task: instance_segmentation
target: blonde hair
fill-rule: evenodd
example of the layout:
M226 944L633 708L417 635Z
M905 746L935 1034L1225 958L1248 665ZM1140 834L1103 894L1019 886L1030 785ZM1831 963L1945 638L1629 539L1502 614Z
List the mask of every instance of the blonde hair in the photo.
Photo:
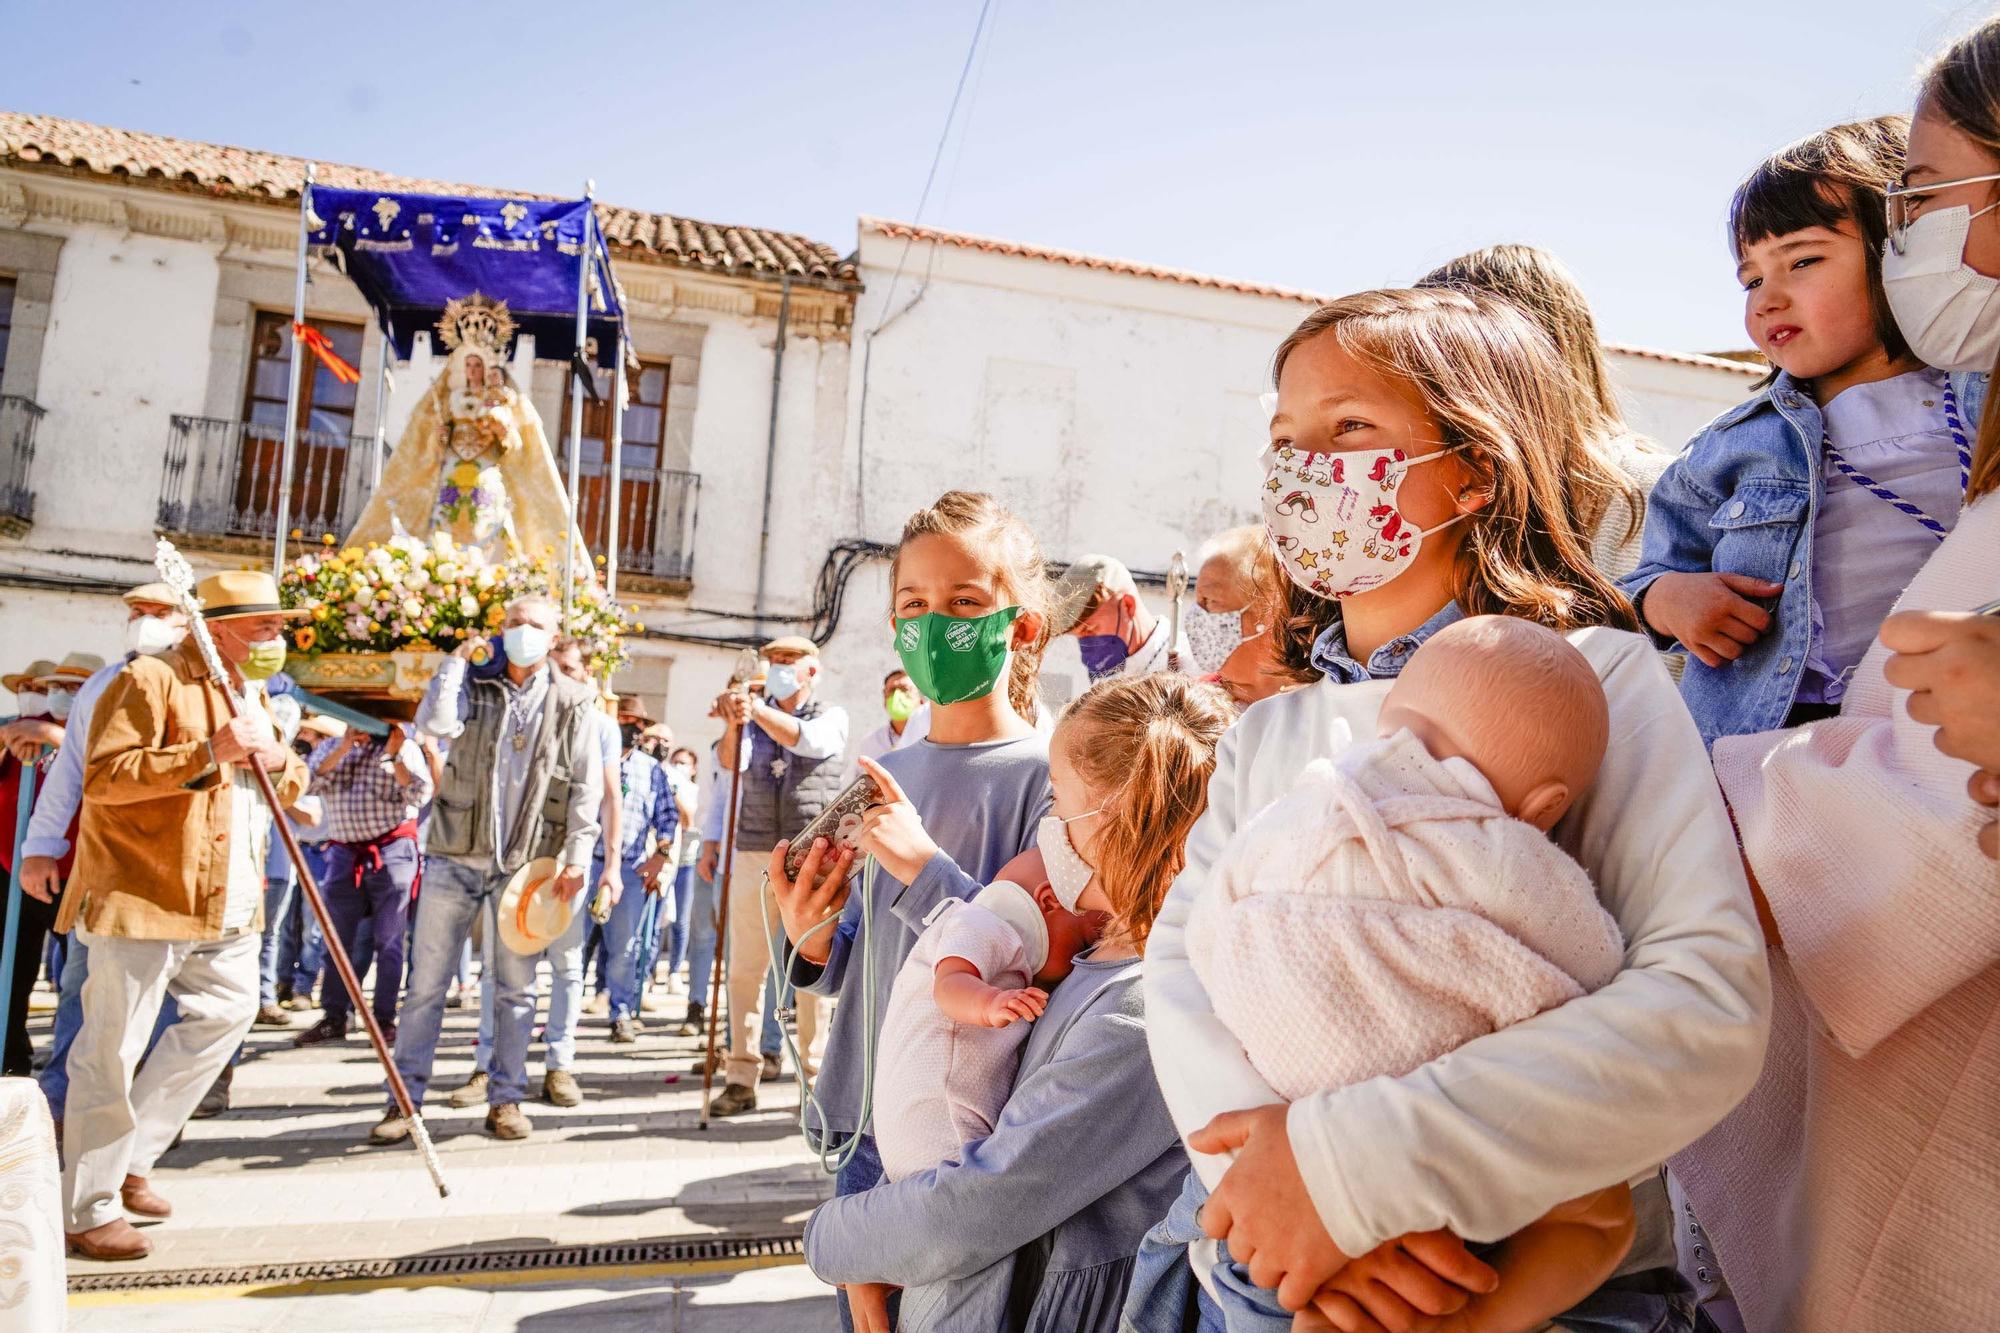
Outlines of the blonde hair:
M1460 457L1491 498L1468 518L1455 572L1454 597L1466 614L1510 614L1562 631L1593 625L1637 629L1630 601L1592 564L1577 495L1588 483L1572 474L1581 425L1577 405L1584 395L1544 334L1512 304L1483 293L1439 288L1378 290L1343 297L1312 313L1280 344L1274 359L1274 386L1291 354L1321 335L1334 337L1347 353L1416 388L1448 445L1467 445ZM1281 663L1299 680L1318 677L1310 661L1313 642L1338 616L1338 605L1286 582L1285 611L1272 630Z
M1609 442L1622 436L1632 438L1613 387L1591 307L1574 275L1550 252L1532 246L1511 243L1491 246L1457 257L1418 279L1417 288L1449 288L1492 295L1512 304L1540 327L1568 368L1579 392L1576 404L1581 425L1563 469L1580 527L1593 534L1607 515L1614 498L1622 496L1627 504L1626 530L1618 537L1621 543L1634 539L1644 526L1645 496L1608 451Z
M1221 689L1171 672L1140 677L1112 679L1096 684L1068 707L1053 737L1087 786L1104 801L1102 814L1089 843L1098 880L1112 902L1112 920L1105 932L1142 948L1168 888L1185 864L1185 840L1204 808L1217 745L1235 715L1228 697Z
M1942 53L1924 74L1919 90L1918 107L1929 107L1996 158L2000 160L2000 18L1988 20ZM2000 406L1990 396L1979 423L1965 503L2000 489ZM1993 369L2000 376L2000 362Z
M1022 718L1033 723L1038 714L1037 688L1041 659L1048 642L1048 619L1051 597L1047 564L1035 535L1028 525L987 493L954 490L944 493L932 504L913 513L905 522L891 569L891 588L896 587L902 549L919 536L950 536L981 557L1003 595L1024 612L1041 616L1042 628L1032 643L1014 648L1009 661L1008 702Z

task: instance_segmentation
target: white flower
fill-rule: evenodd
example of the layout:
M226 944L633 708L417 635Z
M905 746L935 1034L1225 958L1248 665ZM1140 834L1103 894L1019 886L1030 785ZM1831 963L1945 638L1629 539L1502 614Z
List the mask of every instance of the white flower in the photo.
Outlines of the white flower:
M401 610L404 617L414 620L421 617L423 609L422 601L413 596L405 598L401 603Z
M471 594L467 593L460 596L458 603L458 608L461 614L469 619L475 617L479 614L479 603Z

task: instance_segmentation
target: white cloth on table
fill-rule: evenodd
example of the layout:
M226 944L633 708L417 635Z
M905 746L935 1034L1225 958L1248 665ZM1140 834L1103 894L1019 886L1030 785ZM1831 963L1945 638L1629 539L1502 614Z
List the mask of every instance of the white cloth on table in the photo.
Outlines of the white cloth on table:
M874 1094L874 1129L886 1179L896 1181L958 1157L964 1145L990 1135L1013 1087L1020 1052L1032 1025L1019 1020L999 1029L957 1022L940 1011L933 994L936 968L945 958L960 957L973 964L982 979L998 988L1021 988L1031 983L1021 936L997 914L965 900L947 899L933 910L895 979L881 1023Z
M1538 829L1506 814L1487 779L1464 758L1435 759L1407 729L1309 765L1290 793L1258 813L1229 841L1188 921L1188 955L1222 1022L1237 1036L1256 1071L1288 1102L1381 1075L1399 1076L1468 1042L1605 985L1623 965L1623 940L1582 868Z

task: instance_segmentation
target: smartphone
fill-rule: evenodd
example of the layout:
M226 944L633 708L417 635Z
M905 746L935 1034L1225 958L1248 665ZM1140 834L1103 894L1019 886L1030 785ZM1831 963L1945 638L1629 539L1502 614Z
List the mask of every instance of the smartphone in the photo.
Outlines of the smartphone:
M787 879L796 880L801 865L817 838L828 838L835 856L841 848L857 849L864 814L869 807L883 803L883 794L873 778L864 772L800 831L788 849L784 864Z

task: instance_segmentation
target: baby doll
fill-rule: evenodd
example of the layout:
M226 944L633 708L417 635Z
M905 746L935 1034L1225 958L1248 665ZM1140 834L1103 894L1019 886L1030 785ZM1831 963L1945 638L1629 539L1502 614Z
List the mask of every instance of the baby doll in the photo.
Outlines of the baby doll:
M1039 852L1032 849L1010 860L993 883L969 900L948 900L934 909L895 980L880 1031L872 1120L885 1175L892 1182L956 1157L965 1144L989 1135L1010 1092L1027 1025L1042 1014L1048 999L1045 989L1070 974L1076 954L1089 946L1103 926L1104 913L1077 913L1074 901L1062 901L1050 883Z
M1445 628L1419 649L1383 700L1377 738L1309 766L1293 790L1245 823L1219 857L1212 886L1192 911L1188 935L1191 960L1221 1018L1273 1089L1288 1102L1379 1076L1400 1076L1471 1041L1607 984L1623 964L1623 939L1582 868L1546 834L1593 781L1607 742L1609 710L1589 661L1557 633L1519 618L1474 617ZM1533 1328L1587 1296L1612 1274L1632 1240L1632 1209L1623 1184L1562 1206L1508 1239L1490 1259L1502 1277L1497 1292L1474 1301L1449 1328Z

